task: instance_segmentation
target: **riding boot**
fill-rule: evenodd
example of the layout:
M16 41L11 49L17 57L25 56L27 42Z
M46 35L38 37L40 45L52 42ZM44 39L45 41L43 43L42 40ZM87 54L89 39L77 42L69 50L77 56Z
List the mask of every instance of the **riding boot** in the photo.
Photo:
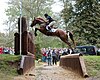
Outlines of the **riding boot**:
M48 26L48 29L51 30L51 28L52 27Z
M51 29L51 27L50 26L46 26L47 31L50 31Z

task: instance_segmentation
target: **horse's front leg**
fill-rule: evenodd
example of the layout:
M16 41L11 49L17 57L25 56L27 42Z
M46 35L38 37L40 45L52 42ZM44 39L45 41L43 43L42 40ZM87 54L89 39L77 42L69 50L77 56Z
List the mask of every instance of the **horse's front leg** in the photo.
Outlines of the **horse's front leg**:
M37 33L36 33L38 29L36 27L35 29L35 33L34 31L35 36L37 36Z

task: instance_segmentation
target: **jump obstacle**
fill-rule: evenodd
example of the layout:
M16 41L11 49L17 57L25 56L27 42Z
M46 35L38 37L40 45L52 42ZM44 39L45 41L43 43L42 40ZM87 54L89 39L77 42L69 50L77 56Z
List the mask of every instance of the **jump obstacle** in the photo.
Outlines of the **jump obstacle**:
M35 51L34 38L32 33L27 31L27 25L26 18L24 17L22 17L21 21L22 19L21 23L22 21L21 26L21 34L22 32L21 37L22 37L21 42L21 50L22 48L21 55L22 55L21 58L20 65L19 63L18 70L19 75L20 74L24 74L29 70L31 70L29 69L35 66L34 53ZM15 55L19 55L20 53L20 17L18 20L18 33L16 33L14 34L15 38L15 43L13 44L15 44L14 48L15 46Z
M75 72L84 77L88 77L88 76L85 65L84 60L82 54L68 54L70 55L61 56L60 62L60 66L64 67L65 68L70 69Z

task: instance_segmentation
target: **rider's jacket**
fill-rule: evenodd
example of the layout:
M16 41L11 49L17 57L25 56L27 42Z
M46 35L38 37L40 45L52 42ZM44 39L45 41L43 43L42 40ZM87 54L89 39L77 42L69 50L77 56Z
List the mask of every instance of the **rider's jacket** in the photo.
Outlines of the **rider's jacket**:
M55 21L49 16L46 17L50 24L52 21Z

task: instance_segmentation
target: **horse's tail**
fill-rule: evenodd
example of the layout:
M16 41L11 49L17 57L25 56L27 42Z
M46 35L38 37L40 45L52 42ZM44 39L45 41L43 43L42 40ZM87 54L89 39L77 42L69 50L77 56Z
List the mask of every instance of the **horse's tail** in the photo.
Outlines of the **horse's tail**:
M68 30L67 32L68 36L68 39L69 37L72 41L74 45L74 49L76 46L76 44L73 37L73 33L72 32Z

